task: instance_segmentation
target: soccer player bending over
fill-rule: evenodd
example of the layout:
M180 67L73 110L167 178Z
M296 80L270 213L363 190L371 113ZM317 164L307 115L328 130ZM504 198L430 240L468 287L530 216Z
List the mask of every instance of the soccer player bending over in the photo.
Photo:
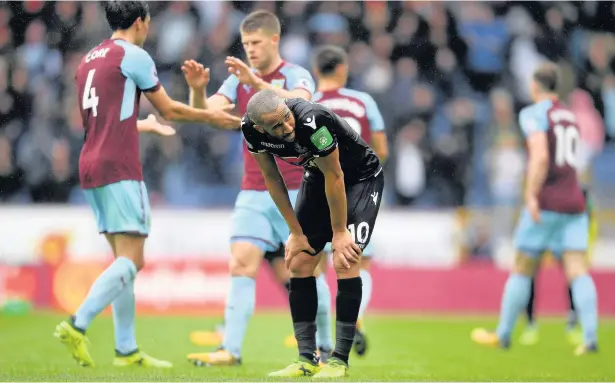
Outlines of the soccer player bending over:
M87 200L94 212L99 232L104 233L116 259L93 284L85 300L73 316L56 327L55 336L67 346L74 359L83 366L93 366L94 362L89 353L85 333L94 318L111 303L115 328L116 356L113 365L120 366L134 365L160 367L171 367L171 363L153 358L140 351L135 340L135 300L133 285L137 273L144 265L144 242L150 230L150 208L139 159L139 131L152 131L165 135L174 133L171 128L158 125L152 117L144 121L137 121L140 96L142 92L166 120L209 123L227 129L239 129L240 119L221 110L199 110L170 99L158 79L153 59L141 48L146 38L150 22L149 6L143 1L113 1L105 4L106 18L113 32L112 36L91 50L82 60L77 70L76 81L80 100L79 104L85 132L85 141L79 160L80 181Z
M483 345L509 347L511 334L518 316L528 303L532 278L535 274L540 256L545 250L550 250L557 258L562 258L566 275L571 287L573 301L582 327L583 341L575 350L576 355L597 351L597 332L598 320L596 288L590 275L585 257L588 245L588 218L583 194L577 178L576 165L576 150L580 136L574 114L559 102L557 94L558 68L554 63L542 64L532 77L531 88L534 104L523 109L519 116L520 125L526 137L529 155L525 196L526 206L519 220L515 235L515 245L518 251L513 269L504 289L499 323L496 332L490 332L483 329L475 329L470 336L474 341Z
M361 300L362 286L360 275L362 249L369 243L379 209L384 182L380 161L373 151L343 119L324 106L300 99L282 99L268 89L255 94L249 101L246 114L242 120L242 130L247 146L263 174L268 191L289 227L290 233L286 246L285 261L291 272L289 300L295 335L298 342L299 359L287 367L269 375L285 377L312 375L316 378L342 377L347 375L349 354L352 347ZM336 302L336 343L332 356L324 366L319 367L316 355L316 318L318 302L314 273L327 242L332 242L333 262L338 278L338 292ZM305 169L303 179L294 211L288 195L287 188L273 156Z
M278 281L288 288L290 275L283 261L283 249L289 233L288 227L266 188L265 181L256 162L244 144L243 152L244 172L241 188L234 207L230 240L231 257L229 270L231 275L230 291L226 303L223 331L210 332L196 331L190 334L191 341L198 345L207 346L222 345L218 350L211 352L190 353L187 358L197 366L228 366L240 364L243 344L248 324L255 307L256 279L263 257L269 260ZM227 57L225 62L231 74L214 95L206 98L206 89L209 79L209 70L192 60L186 61L182 68L187 82L191 89L191 105L201 108L219 107L233 103L237 103L237 112L242 115L246 113L248 101L259 90L268 89L279 97L310 100L314 91L314 81L306 69L282 60L279 50L281 28L278 18L270 12L256 11L248 15L241 23L240 30L243 47L250 66L236 57ZM330 328L330 293L325 280L317 280L319 295L319 319L318 344L323 361L329 355L333 346ZM302 177L302 169L279 160L278 166L286 184L291 202L296 200Z

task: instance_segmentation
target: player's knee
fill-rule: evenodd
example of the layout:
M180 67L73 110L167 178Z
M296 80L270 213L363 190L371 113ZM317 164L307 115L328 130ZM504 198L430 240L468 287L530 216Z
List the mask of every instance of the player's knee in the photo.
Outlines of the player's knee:
M567 279L571 281L579 277L588 273L589 270L584 252L568 252L563 255L563 260L565 272Z
M247 277L256 278L258 271L259 265L258 261L254 262L251 260L245 258L237 257L232 256L229 262L229 269L231 276L243 276Z
M335 271L338 279L341 279L359 277L361 268L361 262L357 262L355 263L349 262L350 267L346 267L344 263L340 257L334 256L333 262Z
M263 251L254 244L245 242L237 242L232 244L231 249L231 258L229 262L229 269L231 276L244 276L254 278L256 278L260 265L260 263L263 257Z
M289 265L290 272L292 277L299 278L303 278L312 276L315 274L315 270L318 264L319 258L318 256L313 256L302 253L292 258Z

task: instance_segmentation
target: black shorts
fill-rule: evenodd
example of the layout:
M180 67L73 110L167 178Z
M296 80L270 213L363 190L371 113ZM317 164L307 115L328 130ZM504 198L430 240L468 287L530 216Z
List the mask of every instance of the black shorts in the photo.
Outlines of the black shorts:
M381 168L375 175L361 182L346 186L347 212L347 222L348 228L353 235L355 242L362 250L369 244L379 209L384 186L384 176ZM325 192L324 181L309 182L303 181L297 199L295 209L299 223L311 246L317 253L324 249L326 244L332 240L332 232L329 208Z

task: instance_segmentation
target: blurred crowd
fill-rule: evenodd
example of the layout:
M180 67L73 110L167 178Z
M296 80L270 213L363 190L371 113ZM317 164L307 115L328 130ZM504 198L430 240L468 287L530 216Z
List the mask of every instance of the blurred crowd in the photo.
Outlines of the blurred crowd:
M588 167L586 180L607 191L615 184L611 138L615 136L615 6L612 2L347 2L151 2L152 24L145 48L155 59L161 81L172 96L184 101L189 97L179 66L185 59L194 58L211 68L210 95L228 75L223 58L229 53L243 58L238 26L245 15L256 8L274 11L282 21L281 57L309 68L312 49L323 42L346 47L350 55L350 87L371 93L384 115L392 155L386 166L388 204L418 207L513 205L519 204L524 165L524 146L515 114L529 102L529 75L544 59L559 62L566 73L562 96L577 113L583 138L582 155ZM78 182L78 158L83 136L73 77L82 55L110 34L102 9L97 2L54 2L28 1L0 4L0 200L16 203L39 202L84 203ZM186 206L229 206L234 200L242 173L240 132L220 132L204 126L184 124L174 138L141 137L144 173L153 203ZM143 118L153 110L142 98Z

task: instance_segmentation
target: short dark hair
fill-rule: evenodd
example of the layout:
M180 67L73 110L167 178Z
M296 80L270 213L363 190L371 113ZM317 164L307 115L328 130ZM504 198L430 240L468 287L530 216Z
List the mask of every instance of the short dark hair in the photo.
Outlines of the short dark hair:
M324 75L328 75L333 74L338 66L341 65L346 64L348 60L348 56L346 52L341 48L336 46L330 45L327 45L320 47L316 50L314 58L314 65L317 69L320 74Z
M107 1L103 4L108 23L113 31L129 29L138 18L144 21L149 14L149 7L146 1Z
M240 26L240 32L251 33L258 31L260 28L265 32L271 35L277 34L280 35L281 33L281 27L280 22L276 15L270 12L261 10L250 13L251 14L245 17Z
M537 82L544 91L551 92L556 92L558 89L560 81L560 73L559 66L552 62L548 62L540 65L536 70L533 75L533 79Z

